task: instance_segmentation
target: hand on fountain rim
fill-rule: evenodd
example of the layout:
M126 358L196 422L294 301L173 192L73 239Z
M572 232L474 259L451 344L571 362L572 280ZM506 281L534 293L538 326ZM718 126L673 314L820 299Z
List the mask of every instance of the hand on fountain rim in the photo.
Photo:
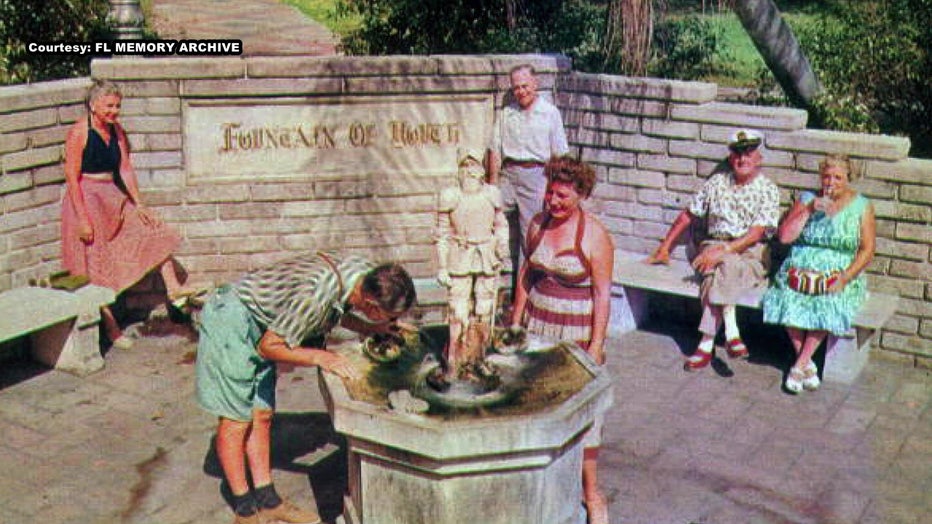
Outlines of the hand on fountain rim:
M592 358L595 363L600 366L604 365L606 361L606 356L603 344L591 344L588 349L587 352Z
M347 380L355 380L361 378L360 372L354 368L348 359L343 355L337 353L333 353L325 350L321 350L317 357L318 362L317 364L320 368L336 375L342 379Z

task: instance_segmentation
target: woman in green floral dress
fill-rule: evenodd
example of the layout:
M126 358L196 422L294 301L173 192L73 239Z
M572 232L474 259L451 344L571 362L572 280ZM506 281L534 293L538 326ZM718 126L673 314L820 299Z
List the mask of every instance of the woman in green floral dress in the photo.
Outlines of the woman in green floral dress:
M785 326L797 357L788 374L784 385L791 393L817 389L820 384L817 367L811 359L815 351L829 333L840 335L850 329L853 317L864 301L867 291L863 271L873 258L875 246L875 223L873 205L850 186L852 170L849 159L841 155L828 155L820 165L821 190L818 195L805 191L794 204L781 223L778 232L780 242L793 245L763 300L764 322Z

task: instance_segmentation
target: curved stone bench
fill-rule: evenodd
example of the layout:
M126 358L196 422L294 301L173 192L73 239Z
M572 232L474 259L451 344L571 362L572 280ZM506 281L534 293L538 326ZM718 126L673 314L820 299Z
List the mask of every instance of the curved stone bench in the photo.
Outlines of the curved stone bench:
M672 260L670 266L644 264L647 254L616 251L613 278L613 298L610 328L612 334L617 335L636 329L648 315L649 293L661 293L699 299L699 282L696 274L687 261ZM899 296L870 291L867 301L855 317L852 329L842 337L829 336L823 377L837 382L850 383L856 379L867 360L870 346L876 334L895 312L898 304ZM738 302L739 306L760 310L764 288L750 289Z
M56 369L81 376L95 372L105 365L100 352L98 326L100 322L100 307L114 303L115 295L112 289L91 285L87 285L73 292L43 287L22 287L0 292L0 343L26 336L30 337L32 355L38 361Z

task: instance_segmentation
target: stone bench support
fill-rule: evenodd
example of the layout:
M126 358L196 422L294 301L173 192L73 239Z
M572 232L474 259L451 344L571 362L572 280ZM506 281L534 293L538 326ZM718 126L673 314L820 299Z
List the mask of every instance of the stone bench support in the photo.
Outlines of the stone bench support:
M661 293L694 298L699 298L699 282L692 267L685 261L673 260L670 265L649 265L643 262L648 256L644 254L616 251L613 282L612 318L610 324L610 335L617 336L637 328L648 315L649 293ZM844 383L853 383L867 361L870 347L877 333L896 311L899 298L893 295L871 292L867 301L855 317L852 330L843 336L828 335L826 361L823 372L824 379ZM764 288L750 289L738 302L739 306L760 310Z
M92 285L87 285L73 292L39 287L25 287L13 289L0 293L0 342L26 336L30 337L32 355L36 360L53 368L80 376L87 375L103 368L104 362L100 352L98 327L101 320L100 307L114 303L115 293L110 289Z

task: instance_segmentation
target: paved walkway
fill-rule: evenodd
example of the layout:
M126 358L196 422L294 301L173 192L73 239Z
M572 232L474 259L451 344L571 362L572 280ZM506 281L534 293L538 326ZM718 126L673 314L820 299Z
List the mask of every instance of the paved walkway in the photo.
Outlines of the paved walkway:
M928 372L875 358L854 386L827 384L819 391L794 397L780 391L782 359L760 355L780 355L781 348L766 340L749 340L755 358L748 362L719 362L718 369L686 374L682 369L682 350L696 342L667 325L653 331L639 331L612 342L609 367L615 379L615 405L609 413L601 462L601 481L610 499L613 523L667 524L796 523L923 523L932 520L932 381ZM25 361L0 364L0 523L67 523L228 524L232 518L221 496L219 468L211 446L214 420L196 407L193 397L193 334L162 319L142 326L134 350L108 352L106 369L83 379L40 368ZM282 491L303 504L316 505L329 522L334 522L341 511L341 494L345 488L345 460L339 438L332 433L317 385L315 370L305 369L283 377L279 385L280 413L274 427L276 481Z
M682 352L694 344L691 332L679 335L673 326L638 332L612 342L608 364L615 381L615 404L608 416L600 473L614 523L671 524L793 523L916 524L932 521L932 379L929 372L874 358L855 385L825 384L820 391L793 397L780 390L786 348L766 334L749 342L755 358L689 374L682 371ZM154 320L142 327L134 350L107 353L105 370L83 379L43 369L27 361L0 362L0 523L22 524L91 523L201 524L230 523L231 517L221 495L220 471L211 443L215 421L196 407L193 397L194 334L165 320ZM279 413L273 430L275 475L280 491L302 504L316 505L329 523L339 517L345 485L345 459L338 436L333 434L317 385L316 370L303 369L280 379ZM242 38L246 54L333 54L335 41L325 29L275 0L154 0L155 26L163 38Z
M150 22L162 39L239 39L243 41L244 55L252 56L271 55L336 55L337 39L326 27L308 18L294 7L289 6L278 0L152 0L153 18Z

